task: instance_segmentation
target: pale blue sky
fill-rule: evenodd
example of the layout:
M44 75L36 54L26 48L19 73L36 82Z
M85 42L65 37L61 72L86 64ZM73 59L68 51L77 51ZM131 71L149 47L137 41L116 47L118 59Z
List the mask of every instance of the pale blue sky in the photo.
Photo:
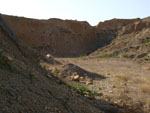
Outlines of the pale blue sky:
M91 25L95 25L102 21L114 18L136 18L138 17L143 18L149 16L150 16L150 0L0 0L0 13L11 15L23 16L26 17L42 19L54 18L69 19L77 20L82 21L88 21Z

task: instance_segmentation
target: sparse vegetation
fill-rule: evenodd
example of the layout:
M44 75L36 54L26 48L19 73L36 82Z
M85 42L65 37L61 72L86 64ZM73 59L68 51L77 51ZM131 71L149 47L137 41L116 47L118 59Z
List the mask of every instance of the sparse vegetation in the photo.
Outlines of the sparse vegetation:
M83 58L82 59L86 57L88 55L84 54L82 55L80 55L79 58Z
M150 89L149 84L144 84L140 86L141 91L144 93L150 94Z
M143 39L142 42L143 43L145 44L150 43L150 38L146 39Z
M29 74L29 78L32 84L34 76L34 75L31 71Z
M57 68L53 68L52 71L53 74L57 75L58 73L58 69Z
M126 83L129 79L130 81L130 77L131 78L129 74L128 75L126 74L119 74L117 77L121 80L125 81Z
M99 55L99 58L108 58L115 57L117 55L113 54L106 53L104 54Z
M95 92L90 90L90 89L87 88L81 85L75 86L69 84L62 81L58 81L57 83L61 85L65 85L70 88L72 89L83 96L87 95L92 96L96 95L95 94Z
M129 55L127 54L123 54L122 57L125 58L129 58Z
M53 19L52 21L55 25L51 25L52 29L48 32L44 32L49 26L43 28L39 25L40 30L44 31L42 36L45 36L44 41L41 42L41 34L37 28L36 30L36 19L34 22L35 25L31 31L31 34L27 27L24 29L18 29L23 27L21 26L16 28L15 23L11 25L17 35L21 34L23 31L22 39L26 38L26 34L30 34L30 40L25 43L29 43L32 48L27 48L28 44L23 45L18 43L13 36L13 34L9 34L0 30L1 35L0 38L0 49L5 51L0 54L0 89L2 90L0 101L2 99L1 112L51 112L85 113L90 112L88 113L115 112L123 112L122 109L125 109L124 113L150 113L150 75L150 63L148 62L150 59L150 36L150 23L139 21L139 19L134 22L126 22L129 20L121 20L114 19L109 22L104 24L100 23L94 29L88 25L80 26L72 21L65 21L65 23L61 21ZM52 45L46 44L50 40L46 38L49 37L54 38ZM36 47L35 45L34 34L37 34ZM19 101L23 101L22 105L18 107ZM59 42L59 38L63 45L58 44L54 42ZM77 33L76 30L80 27L82 28ZM59 61L58 65L56 65L55 60ZM23 20L19 22L26 25ZM40 25L47 24L46 21ZM80 44L84 47L79 48ZM65 46L62 46L67 43L70 43ZM47 53L46 58L43 56ZM93 99L92 101L85 98ZM54 37L58 37L55 41ZM30 24L29 28L33 26ZM129 29L134 27L136 29ZM13 106L9 107L11 103ZM63 51L59 52L62 48ZM57 79L58 76L61 80ZM10 23L8 18L8 24ZM112 25L110 27L111 22L112 21ZM70 30L70 24L72 29ZM6 32L8 30L4 28ZM78 36L80 40L77 40ZM14 70L12 72L8 70ZM85 30L83 33L82 29ZM142 111L144 108L145 112ZM29 21L29 23L33 23ZM60 24L60 26L56 25ZM28 20L27 25L28 27ZM30 53L32 54L25 54Z

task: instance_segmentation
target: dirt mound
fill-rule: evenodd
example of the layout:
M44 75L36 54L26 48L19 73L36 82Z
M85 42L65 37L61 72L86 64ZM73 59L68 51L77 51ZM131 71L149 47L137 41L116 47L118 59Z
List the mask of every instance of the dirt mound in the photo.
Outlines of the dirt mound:
M80 76L82 77L86 77L94 79L99 78L100 79L104 79L104 77L100 75L98 75L94 73L89 72L73 64L67 64L63 66L59 71L59 73L65 76L70 76L74 73L76 73Z
M101 75L99 75L95 73L89 72L73 64L67 64L65 65L60 69L59 69L57 74L59 78L64 78L66 80L79 82L85 84L92 84L94 79L101 80L106 78Z
M0 58L0 112L6 113L15 112L15 113L19 112L38 113L43 113L41 112L48 113L88 113L86 112L95 113L103 113L101 110L93 106L80 97L77 97L75 92L63 85L59 85L57 82L58 79L54 77L39 65L40 59L42 59L43 58L38 59L33 49L26 48L26 46L23 46L15 41L12 36L8 31L6 31L5 27L0 24Z

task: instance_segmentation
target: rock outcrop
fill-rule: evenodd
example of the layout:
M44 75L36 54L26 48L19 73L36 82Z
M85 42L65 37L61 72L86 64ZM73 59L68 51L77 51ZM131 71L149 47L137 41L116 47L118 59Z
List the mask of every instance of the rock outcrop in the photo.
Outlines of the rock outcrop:
M149 28L150 26L150 21L142 20L138 20L138 21L131 23L121 28L120 32L119 30L119 35L122 35L131 33L141 31L143 29Z
M127 25L136 21L141 20L138 18L136 19L117 19L107 20L103 22L101 22L95 27L99 30L109 30L121 28L123 26Z
M107 39L107 38L112 41L110 41L110 44L106 44L106 46L99 49L91 54L91 56L97 56L105 54L107 54L121 57L128 58L132 58L137 59L142 58L144 60L148 60L150 59L149 55L150 45L149 47L150 41L150 23L149 18L145 18L147 19L143 19L137 20L134 22L129 23L126 25L118 28L116 33L116 36L114 36L114 40L111 40L111 34L112 33L108 33L108 37L107 35L105 39ZM107 32L109 31L111 30L107 30Z
M118 34L118 30L124 26L128 25L129 24L137 21L141 19L111 19L113 20L109 20L102 22L100 22L96 27L96 37L98 38L99 46L100 47L102 47L109 44L112 40L116 38Z

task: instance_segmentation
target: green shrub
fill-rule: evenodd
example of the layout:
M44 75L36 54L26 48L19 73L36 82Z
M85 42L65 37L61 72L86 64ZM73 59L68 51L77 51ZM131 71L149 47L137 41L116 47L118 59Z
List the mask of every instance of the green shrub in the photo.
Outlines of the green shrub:
M81 85L75 86L69 84L62 81L58 81L57 83L61 85L65 85L70 88L72 89L81 95L84 96L86 95L93 96L95 95L94 91L92 91L89 89Z
M29 78L32 84L34 76L34 75L31 71L29 74Z
M57 68L53 68L52 71L52 73L56 75L57 73L58 75L58 71L59 72Z
M147 44L145 43L150 43L150 39L144 39L143 38L142 43Z
M12 69L11 65L8 60L7 57L2 54L2 52L0 52L0 64L4 65L4 67L5 67L11 71L12 71Z
M87 94L90 96L94 96L94 95L93 91L92 91L87 88L83 86L80 85L76 87L78 93L79 93L83 96Z
M129 55L127 54L123 54L122 57L125 58L129 58Z

